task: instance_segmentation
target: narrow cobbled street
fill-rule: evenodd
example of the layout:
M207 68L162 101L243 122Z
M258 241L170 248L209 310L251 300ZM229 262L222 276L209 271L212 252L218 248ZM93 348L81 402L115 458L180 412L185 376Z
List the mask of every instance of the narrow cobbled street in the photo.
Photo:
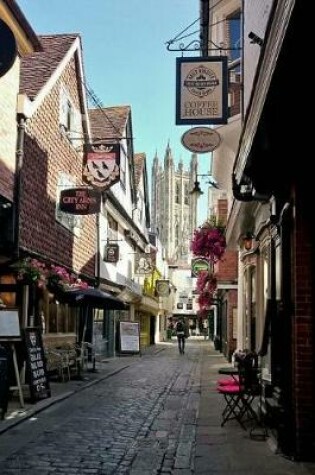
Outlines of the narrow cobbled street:
M176 343L157 345L153 351L140 357L120 358L115 371L108 377L49 407L0 435L0 475L92 474L99 475L119 474L140 475L165 474L216 474L253 475L258 470L261 475L301 475L315 473L310 466L298 464L273 453L267 442L251 440L248 434L233 421L220 428L223 401L214 389L218 367L226 363L223 356L214 351L210 342L188 340L185 355L178 355Z

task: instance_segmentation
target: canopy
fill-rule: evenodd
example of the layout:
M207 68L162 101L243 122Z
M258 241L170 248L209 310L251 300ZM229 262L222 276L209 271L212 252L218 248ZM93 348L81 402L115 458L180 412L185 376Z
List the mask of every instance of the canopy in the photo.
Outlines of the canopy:
M81 289L75 288L66 290L62 294L62 300L66 303L74 305L79 305L92 307L97 308L104 308L116 310L124 310L128 308L124 302L108 293L96 288L91 288Z

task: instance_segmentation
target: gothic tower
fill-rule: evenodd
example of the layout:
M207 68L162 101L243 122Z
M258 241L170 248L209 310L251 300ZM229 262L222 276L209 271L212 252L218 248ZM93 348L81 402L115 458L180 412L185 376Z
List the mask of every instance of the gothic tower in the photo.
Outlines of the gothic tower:
M153 162L152 171L151 212L152 231L158 233L166 254L165 256L169 263L175 263L188 264L190 259L190 243L194 230L197 225L197 200L195 196L190 194L197 176L198 162L196 153L192 155L189 170L184 170L183 160L180 160L176 169L171 148L168 142L164 157L164 168L159 164L159 160L156 153Z

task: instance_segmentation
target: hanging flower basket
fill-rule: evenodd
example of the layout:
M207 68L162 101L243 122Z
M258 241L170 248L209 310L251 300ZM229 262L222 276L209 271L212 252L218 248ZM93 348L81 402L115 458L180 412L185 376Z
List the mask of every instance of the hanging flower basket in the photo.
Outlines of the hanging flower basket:
M206 271L199 272L199 274L197 279L196 288L198 292L198 302L200 311L204 311L208 310L213 303L214 294L217 288L217 280L214 274L211 274Z
M195 230L193 238L191 242L191 250L195 256L202 256L207 258L214 263L218 261L222 258L226 248L226 240L224 234L224 226L215 225L209 221L205 223L204 222L203 226Z
M35 284L39 287L45 287L46 283L47 268L45 264L34 258L28 257L16 263L11 266L17 273L17 280L24 282L26 284Z
M70 288L88 288L88 283L80 279L75 275L68 272L64 267L52 265L48 267L45 263L33 258L28 257L10 266L17 272L17 279L26 284L36 284L38 287L43 288L53 292L57 290L66 290Z
M88 284L84 281L80 279L75 275L68 272L64 267L60 266L51 265L48 271L47 280L47 287L50 291L61 290L67 290L71 288L88 288Z

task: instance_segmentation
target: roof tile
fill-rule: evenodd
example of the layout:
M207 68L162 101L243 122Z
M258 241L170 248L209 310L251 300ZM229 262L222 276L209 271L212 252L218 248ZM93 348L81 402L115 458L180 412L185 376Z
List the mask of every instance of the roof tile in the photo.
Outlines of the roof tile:
M21 59L20 84L20 92L26 94L30 99L34 99L50 78L56 69L79 34L73 33L75 34L41 35L40 34L39 39L44 51L36 52Z
M93 109L89 109L89 114L91 129L92 136L95 141L100 140L108 140L109 142L113 140L120 139L124 136L127 123L129 115L131 110L130 106L118 106L114 107L100 108Z

